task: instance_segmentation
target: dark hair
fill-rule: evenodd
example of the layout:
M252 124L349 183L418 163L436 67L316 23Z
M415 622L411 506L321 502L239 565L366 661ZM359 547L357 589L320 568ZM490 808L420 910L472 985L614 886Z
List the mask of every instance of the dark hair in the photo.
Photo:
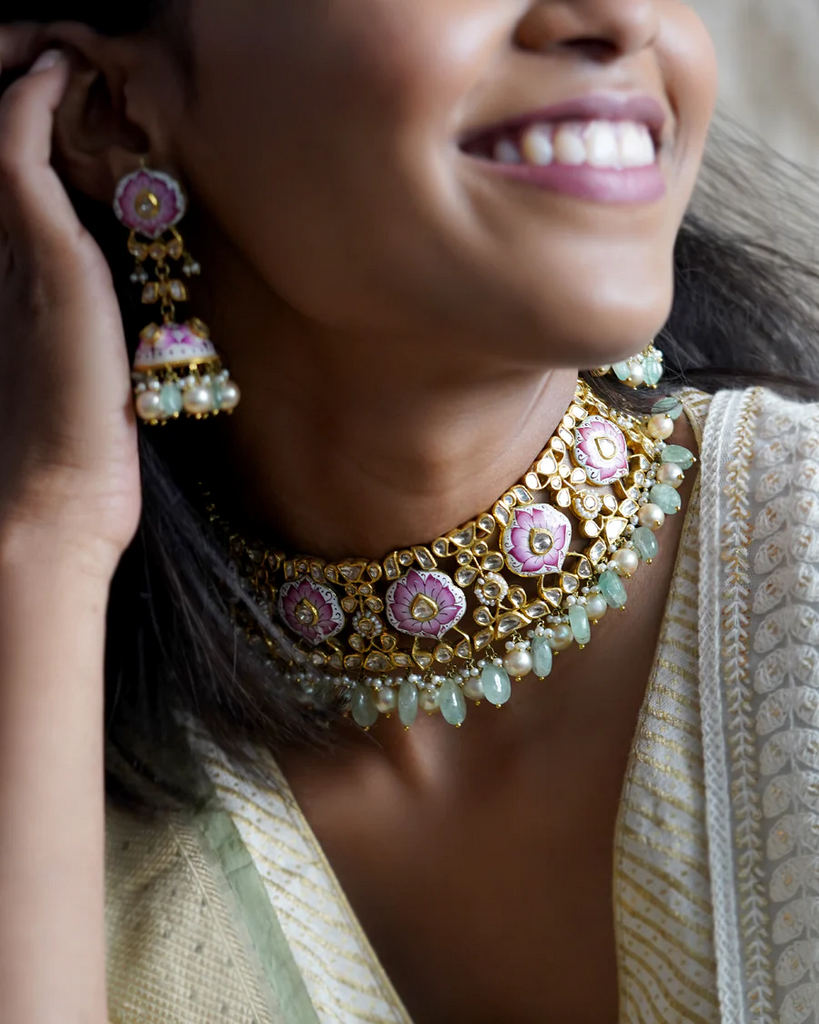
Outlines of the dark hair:
M229 603L237 600L252 608L253 600L232 582L226 558L194 501L196 479L206 469L191 463L191 455L217 441L206 424L180 424L172 430L141 432L144 508L139 534L123 559L112 588L107 651L107 723L109 791L117 798L152 806L196 796L196 770L178 722L186 717L197 718L226 750L252 766L252 746L323 740L326 720L307 715L291 691L279 686L248 642L233 629ZM714 130L699 189L676 243L676 296L672 314L659 339L667 364L666 389L685 383L710 391L761 382L797 396L815 397L819 383L819 276L815 268L815 240L819 235L819 182L784 160L734 123L721 123ZM150 0L141 4L100 3L96 0L15 0L4 3L0 20L79 20L111 35L138 31L167 15L174 0ZM110 233L111 214L75 196L80 212L116 265L119 258ZM642 400L624 387L594 379L595 387L616 405L630 407ZM136 322L125 295L121 296L126 324ZM114 267L116 280L128 282L129 267Z

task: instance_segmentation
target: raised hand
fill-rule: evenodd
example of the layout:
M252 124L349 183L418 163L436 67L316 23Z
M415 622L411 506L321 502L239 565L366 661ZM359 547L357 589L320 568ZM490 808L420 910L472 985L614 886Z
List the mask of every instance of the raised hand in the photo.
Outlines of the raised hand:
M49 50L0 97L0 430L0 535L21 525L59 538L104 573L112 569L136 530L140 507L136 431L122 321L108 265L94 240L81 224L50 159L54 117L71 74L67 56ZM0 32L0 61L5 68L24 61L39 40L35 28Z

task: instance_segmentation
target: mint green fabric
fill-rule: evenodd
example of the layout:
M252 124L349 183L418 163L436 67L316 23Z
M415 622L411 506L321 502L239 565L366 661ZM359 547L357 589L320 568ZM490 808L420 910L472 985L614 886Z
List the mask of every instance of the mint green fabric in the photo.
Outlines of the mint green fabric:
M234 896L245 928L262 970L276 997L287 1024L319 1024L319 1019L308 994L290 948L267 896L263 882L229 815L217 807L203 814L198 822L203 841L220 865Z

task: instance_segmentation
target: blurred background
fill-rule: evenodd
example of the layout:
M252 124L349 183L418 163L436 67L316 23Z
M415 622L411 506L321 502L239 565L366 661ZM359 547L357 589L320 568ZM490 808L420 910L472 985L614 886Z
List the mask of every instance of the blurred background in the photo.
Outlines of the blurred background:
M760 133L769 143L785 155L819 170L819 0L689 0L708 26L714 36L721 63L721 91L723 107Z

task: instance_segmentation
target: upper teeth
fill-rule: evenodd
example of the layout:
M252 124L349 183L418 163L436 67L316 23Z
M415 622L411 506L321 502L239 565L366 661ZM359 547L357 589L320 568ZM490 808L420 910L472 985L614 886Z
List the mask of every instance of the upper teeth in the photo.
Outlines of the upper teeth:
M655 143L645 123L595 121L590 122L565 122L557 124L535 124L526 129L518 139L507 136L496 142L493 154L496 161L502 163L525 163L537 166L547 166L553 163L578 166L586 164L599 168L634 168L654 165L656 158Z

